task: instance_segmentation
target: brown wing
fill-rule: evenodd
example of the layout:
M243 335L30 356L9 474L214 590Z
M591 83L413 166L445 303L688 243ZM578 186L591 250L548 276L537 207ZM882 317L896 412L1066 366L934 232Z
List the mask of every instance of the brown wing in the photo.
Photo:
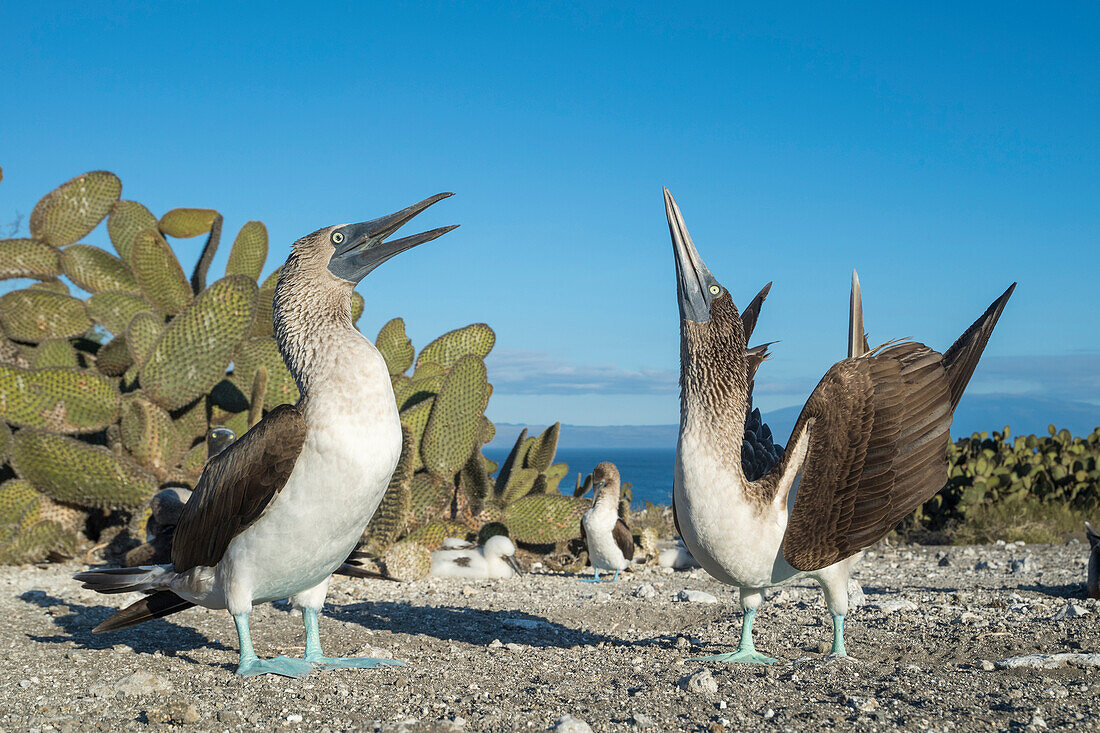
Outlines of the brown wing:
M618 519L612 530L613 539L627 561L631 561L634 556L634 544L632 535L629 528L622 519Z
M176 572L182 572L197 566L213 566L218 563L232 539L258 519L289 478L305 438L305 421L297 406L280 405L229 447L208 461L193 494L186 504L175 531L172 549L172 559Z
M823 568L850 556L884 537L897 523L943 487L947 477L946 455L952 412L950 385L940 354L919 343L907 342L884 350L875 356L843 360L830 369L806 403L782 462L764 481L776 482L785 470L798 470L789 464L796 440L808 428L809 446L801 466L802 476L783 541L783 556L794 567L805 572Z

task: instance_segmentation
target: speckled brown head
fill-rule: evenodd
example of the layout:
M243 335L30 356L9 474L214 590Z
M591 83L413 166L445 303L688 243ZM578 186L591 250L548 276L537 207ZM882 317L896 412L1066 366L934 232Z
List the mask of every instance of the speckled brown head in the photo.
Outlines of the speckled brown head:
M677 280L677 289L681 319L681 395L682 411L691 402L697 404L710 414L723 411L739 403L743 411L748 391L748 378L745 355L747 338L744 324L728 290L719 283L706 266L695 247L678 206L666 187L664 193L666 212L673 246Z
M612 462L602 462L595 467L592 473L594 500L598 501L604 496L609 496L617 503L620 492L620 476L617 467Z

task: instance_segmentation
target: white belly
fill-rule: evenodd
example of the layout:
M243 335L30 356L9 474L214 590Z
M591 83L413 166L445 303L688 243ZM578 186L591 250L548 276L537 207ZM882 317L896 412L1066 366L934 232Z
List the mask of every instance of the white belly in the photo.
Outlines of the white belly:
M786 507L767 506L760 510L747 500L735 476L704 441L696 440L690 431L684 431L679 441L675 468L673 498L678 522L685 545L702 567L719 580L741 587L761 588L788 581L798 573L781 558L780 549L788 518Z
M624 570L630 565L614 540L612 532L617 519L617 513L612 509L605 510L601 507L593 506L583 515L582 520L586 535L590 561L594 567L607 570Z

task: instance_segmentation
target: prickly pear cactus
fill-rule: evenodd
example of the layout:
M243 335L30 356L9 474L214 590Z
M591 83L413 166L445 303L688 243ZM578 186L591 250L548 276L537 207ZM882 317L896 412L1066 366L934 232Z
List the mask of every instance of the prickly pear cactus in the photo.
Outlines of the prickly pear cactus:
M408 582L419 580L427 576L431 567L431 555L427 549L415 542L403 541L395 544L386 550L382 557L382 567L387 576L399 581Z

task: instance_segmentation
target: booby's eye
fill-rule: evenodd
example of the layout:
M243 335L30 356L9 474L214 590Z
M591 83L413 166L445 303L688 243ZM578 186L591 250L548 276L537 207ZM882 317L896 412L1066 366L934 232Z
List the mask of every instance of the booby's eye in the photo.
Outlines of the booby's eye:
M337 231L332 234L332 240L335 244L339 244L343 242L345 237L342 232Z
M714 284L709 287L710 294L717 296L721 291L721 286Z

